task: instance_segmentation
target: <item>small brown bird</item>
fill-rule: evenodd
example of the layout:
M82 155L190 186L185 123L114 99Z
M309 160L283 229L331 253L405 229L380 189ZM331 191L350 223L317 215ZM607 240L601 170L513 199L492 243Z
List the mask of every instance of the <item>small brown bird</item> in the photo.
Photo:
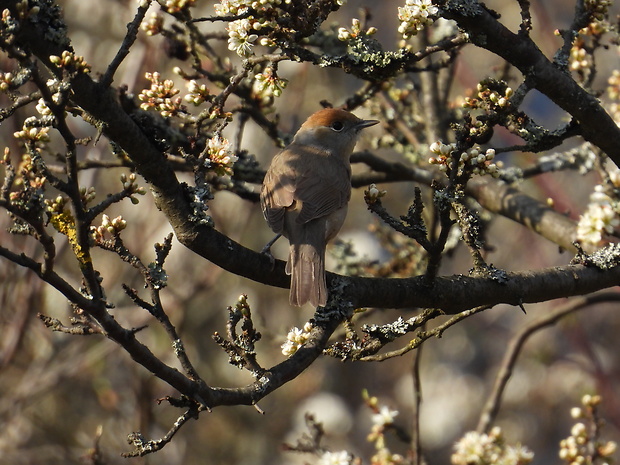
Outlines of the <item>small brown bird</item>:
M292 143L274 157L264 179L260 197L262 210L269 225L275 233L283 235L289 240L290 250L285 272L291 276L290 303L298 307L309 301L313 306L325 306L327 301L327 290L325 276L325 251L327 242L334 238L344 222L351 193L351 169L349 159L362 129L377 124L377 120L363 120L343 109L323 109L310 116L295 135Z

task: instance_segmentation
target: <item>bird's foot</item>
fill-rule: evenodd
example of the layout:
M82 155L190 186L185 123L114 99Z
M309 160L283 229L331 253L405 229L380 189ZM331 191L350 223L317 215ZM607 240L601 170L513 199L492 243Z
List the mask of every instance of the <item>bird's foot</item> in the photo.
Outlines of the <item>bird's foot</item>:
M278 234L264 246L260 253L267 256L269 258L271 265L271 269L273 270L275 266L275 259L271 252L271 248L276 241L281 237L281 234Z

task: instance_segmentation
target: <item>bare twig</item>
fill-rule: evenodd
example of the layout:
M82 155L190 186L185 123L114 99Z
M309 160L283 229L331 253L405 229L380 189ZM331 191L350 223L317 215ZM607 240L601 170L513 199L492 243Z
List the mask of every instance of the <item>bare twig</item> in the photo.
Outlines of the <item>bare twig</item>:
M186 424L189 420L198 418L200 408L196 406L192 406L176 420L170 430L161 439L155 440L148 440L139 432L135 432L128 435L127 439L129 444L135 446L133 451L121 454L124 457L141 457L160 450L171 441L185 423Z
M421 406L423 395L422 388L422 384L420 376L420 367L423 350L423 346L419 346L413 356L411 373L413 382L413 396L411 446L413 453L413 465L423 465L424 461L422 452L420 420L421 412Z
M76 335L85 335L100 334L102 333L101 329L96 327L92 325L76 324L70 327L63 325L60 320L39 313L38 316L47 327L54 331L62 332L67 334Z
M247 302L247 295L242 295L235 306L228 307L229 315L229 319L227 325L227 339L225 339L215 331L213 338L229 355L229 360L232 365L248 369L257 380L266 370L258 363L256 356L255 343L260 340L261 334L254 328L254 324L252 320L250 308ZM237 329L239 322L241 322L241 334L238 334Z
M163 267L165 259L170 251L172 240L172 234L168 235L162 244L156 244L157 260L147 266L136 255L131 253L125 246L119 235L115 234L111 240L99 242L98 245L107 250L115 252L121 259L130 264L140 272L150 292L151 302L149 303L140 298L134 289L124 286L125 291L135 304L147 310L162 326L170 338L174 352L188 377L192 380L200 383L204 383L193 366L185 350L184 345L174 326L165 312L161 301L160 292L166 285L167 277Z
M392 358L401 356L411 351L420 347L423 342L432 337L441 337L441 336L445 330L464 319L481 312L490 308L490 306L482 306L463 311L455 315L446 322L430 330L425 331L421 330L416 334L416 338L412 340L405 346L400 349L376 355L366 355L359 358L360 361L384 361Z
M127 25L127 33L116 55L108 66L105 73L99 83L104 88L109 87L113 81L115 72L129 53L131 47L135 41L141 24L152 1L145 2L140 2L133 20Z

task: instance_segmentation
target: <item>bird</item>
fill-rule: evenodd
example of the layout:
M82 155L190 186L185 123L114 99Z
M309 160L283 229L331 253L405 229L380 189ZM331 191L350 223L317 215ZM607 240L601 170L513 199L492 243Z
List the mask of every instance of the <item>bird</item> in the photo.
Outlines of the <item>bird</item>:
M362 129L375 125L380 121L360 119L352 113L343 109L325 108L314 113L303 123L288 146L274 156L264 178L260 195L260 203L265 218L269 226L276 234L286 236L290 245L285 271L291 278L289 301L291 305L300 307L309 302L315 307L326 305L328 295L325 276L325 252L327 243L337 235L345 219L351 194L351 173L350 158Z

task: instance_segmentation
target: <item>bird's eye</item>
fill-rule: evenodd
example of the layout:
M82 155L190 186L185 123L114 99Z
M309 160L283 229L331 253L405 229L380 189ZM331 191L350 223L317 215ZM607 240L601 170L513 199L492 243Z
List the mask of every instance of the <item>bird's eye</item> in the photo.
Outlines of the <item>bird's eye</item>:
M332 130L338 132L342 131L344 127L344 123L340 121L334 121L330 126Z

